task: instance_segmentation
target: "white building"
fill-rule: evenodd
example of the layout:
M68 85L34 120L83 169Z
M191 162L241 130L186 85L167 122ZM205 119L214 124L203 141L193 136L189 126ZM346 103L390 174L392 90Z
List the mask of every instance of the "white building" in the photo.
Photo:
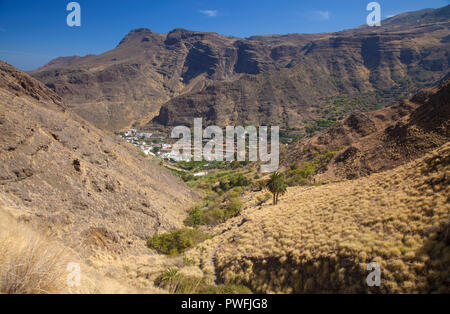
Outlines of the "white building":
M142 133L138 133L135 135L139 138L143 139L147 139L151 138L152 134L153 133L149 133L141 132Z
M137 130L135 129L131 129L125 133L125 136L128 137L132 137L136 134Z

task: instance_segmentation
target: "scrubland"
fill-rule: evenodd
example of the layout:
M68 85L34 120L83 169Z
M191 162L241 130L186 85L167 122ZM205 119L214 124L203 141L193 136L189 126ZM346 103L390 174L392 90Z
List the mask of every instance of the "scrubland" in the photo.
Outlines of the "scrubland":
M207 240L185 254L187 258L213 280L222 283L243 284L254 292L271 293L446 293L450 292L450 204L449 200L450 156L450 142L440 148L415 161L392 170L356 180L336 183L315 187L291 187L277 206L266 205L260 206L257 201L258 194L250 196L244 215L232 219L214 229L212 239ZM379 263L381 270L381 287L369 287L366 282L367 265L372 262Z
M267 191L247 191L241 198L244 205L240 215L215 226L201 226L199 230L208 234L193 242L194 247L185 251L191 244L177 248L171 257L152 253L133 256L121 256L100 250L86 259L80 258L70 249L20 222L1 212L0 247L0 292L5 293L150 293L402 293L450 293L450 207L449 202L450 142L440 148L415 161L392 170L363 178L318 186L291 187L275 206L266 200ZM81 288L68 288L65 281L67 277L66 264L71 261L81 261L83 272ZM381 269L381 286L369 287L366 282L368 263L378 262ZM166 243L162 236L152 237L159 248L165 248ZM184 237L170 237L174 240Z
M0 211L0 293L54 293L60 291L64 285L66 266L68 262L67 256L63 248L53 245L42 238L37 236L34 232L17 224L11 217Z
M143 292L160 293L165 291L155 288L153 284L147 285L146 289L139 289L137 285L128 285L113 278L100 267L102 260L98 257L91 257L90 261L84 260L73 250L65 246L50 233L43 233L32 226L18 220L10 215L5 208L1 206L0 211L0 294L52 294L67 293L71 294L88 293L132 293ZM80 265L80 285L67 285L67 278L75 279L71 275L72 269L68 269L69 263L76 263Z

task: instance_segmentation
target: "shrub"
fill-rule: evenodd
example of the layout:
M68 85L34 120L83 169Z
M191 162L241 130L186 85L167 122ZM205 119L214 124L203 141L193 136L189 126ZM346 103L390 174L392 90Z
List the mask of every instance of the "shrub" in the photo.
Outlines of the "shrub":
M178 268L169 268L163 272L159 278L155 282L156 285L163 288L167 290L172 294L189 294L196 293L198 287L202 284L204 284L204 279L202 278L187 277L180 272Z
M186 173L181 176L181 177L184 182L190 181L196 178L191 174L187 173Z
M249 181L243 174L239 174L231 178L230 183L231 186L236 187L243 187L248 186L250 182Z
M167 290L172 294L251 294L251 291L245 286L234 284L213 285L206 283L209 281L202 277L183 274L178 268L169 268L163 272L155 282L156 285Z
M303 166L303 168L298 171L298 174L302 177L300 178L311 179L314 174L316 170L312 163L310 163L306 162Z
M244 191L245 190L241 187L240 186L233 188L232 193L238 194L237 195L237 196L241 195Z
M267 181L265 180L259 180L254 183L255 187L255 190L258 191L262 191L267 185Z
M288 179L287 181L290 186L299 185L304 185L308 184L314 175L316 171L316 169L313 164L314 163L305 162L302 168L300 169L292 169L292 166L291 168L292 170L288 172Z
M205 233L198 229L183 228L183 229L174 230L172 232L159 235L155 235L147 240L147 246L156 250L161 253L176 256L180 254L185 250L209 238L209 234Z
M234 217L240 214L243 207L243 203L237 198L232 198L229 202L227 212L227 216L232 217Z
M222 223L226 221L226 214L224 210L223 209L215 208L206 213L206 223L209 225L216 225L220 223Z
M239 187L246 187L250 185L250 180L246 178L243 174L238 174L233 176L229 179L221 179L218 187L213 190L217 190L216 191L219 189L223 191L227 191L234 188Z
M257 198L258 204L261 205L269 200L270 200L271 196L271 194L270 193L266 193L263 195L259 195Z
M206 221L205 211L202 210L197 207L190 211L188 218L184 221L184 224L187 226L195 227L193 226L203 225L207 222Z
M219 184L219 188L224 191L228 191L230 189L230 185L228 181L224 180L220 180Z
M251 294L251 290L248 288L242 285L232 284L222 284L224 285L219 285L217 286L211 285L200 287L198 291L199 294Z
M242 166L240 162L236 160L234 160L231 164L231 168L233 169L237 169L241 167Z

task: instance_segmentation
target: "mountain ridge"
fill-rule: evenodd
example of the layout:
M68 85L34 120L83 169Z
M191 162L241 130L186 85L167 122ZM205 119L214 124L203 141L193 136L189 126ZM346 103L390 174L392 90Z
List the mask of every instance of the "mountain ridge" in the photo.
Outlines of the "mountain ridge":
M443 8L420 13L408 13L385 20L380 28L361 27L333 33L254 36L247 38L239 38L210 33L176 29L166 34L159 34L144 28L132 30L119 43L116 48L100 55L59 59L31 74L46 84L64 98L65 102L80 115L101 128L116 131L125 129L134 124L142 126L153 120L150 125L172 126L172 121L185 121L192 108L201 113L213 109L217 114L210 115L210 124L241 123L245 124L269 122L278 123L284 128L305 127L305 119L309 122L320 120L321 116L317 113L311 113L312 107L317 104L324 110L328 109L322 98L342 95L351 98L358 94L367 94L369 105L385 106L393 104L401 98L429 86L442 77L450 59L449 46L447 42L449 22L449 6ZM277 77L287 85L287 90L265 86L264 75ZM247 89L227 91L230 85L246 84ZM267 93L261 98L256 95L259 89ZM225 98L230 104L220 104L220 97ZM275 108L269 114L265 114L267 106ZM306 72L301 75L296 70L306 67ZM214 93L218 90L222 91L219 96ZM295 90L289 90L289 86L295 86ZM248 108L249 114L241 113ZM254 81L247 84L241 80ZM248 116L259 116L250 120ZM302 92L307 96L302 100ZM210 98L217 104L212 105ZM174 118L168 117L173 112Z

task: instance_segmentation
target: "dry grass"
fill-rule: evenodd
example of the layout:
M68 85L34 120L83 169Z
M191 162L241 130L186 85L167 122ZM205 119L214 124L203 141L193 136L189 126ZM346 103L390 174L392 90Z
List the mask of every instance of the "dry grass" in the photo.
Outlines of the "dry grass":
M366 178L322 186L305 188L299 187L289 189L287 194L277 206L254 207L246 212L247 220L242 224L242 216L214 229L216 236L188 252L186 256L210 275L217 273L221 279L228 283L244 284L256 292L273 293L335 292L354 293L409 293L450 292L450 252L449 229L450 207L449 203L450 153L450 144L448 143L439 149L416 161L387 172L372 175ZM365 267L373 260L381 265L382 277L382 287L368 288L365 279L369 272ZM210 257L215 249L215 263Z
M56 240L44 235L30 226L18 222L2 208L0 208L0 294L60 294L123 293L160 293L165 291L155 288L152 283L148 283L146 287L139 287L126 283L122 283L124 276L120 278L112 278L105 269L99 267L91 261L96 259L98 264L101 259L91 256L87 264L75 254L73 250L64 246ZM72 262L80 264L81 270L80 286L71 287L67 285L68 272L67 265ZM115 262L110 259L109 266Z
M65 288L66 270L66 266L68 262L68 257L64 249L60 246L37 234L28 228L21 226L5 213L0 212L0 292L10 294L39 294L56 293L60 292Z

